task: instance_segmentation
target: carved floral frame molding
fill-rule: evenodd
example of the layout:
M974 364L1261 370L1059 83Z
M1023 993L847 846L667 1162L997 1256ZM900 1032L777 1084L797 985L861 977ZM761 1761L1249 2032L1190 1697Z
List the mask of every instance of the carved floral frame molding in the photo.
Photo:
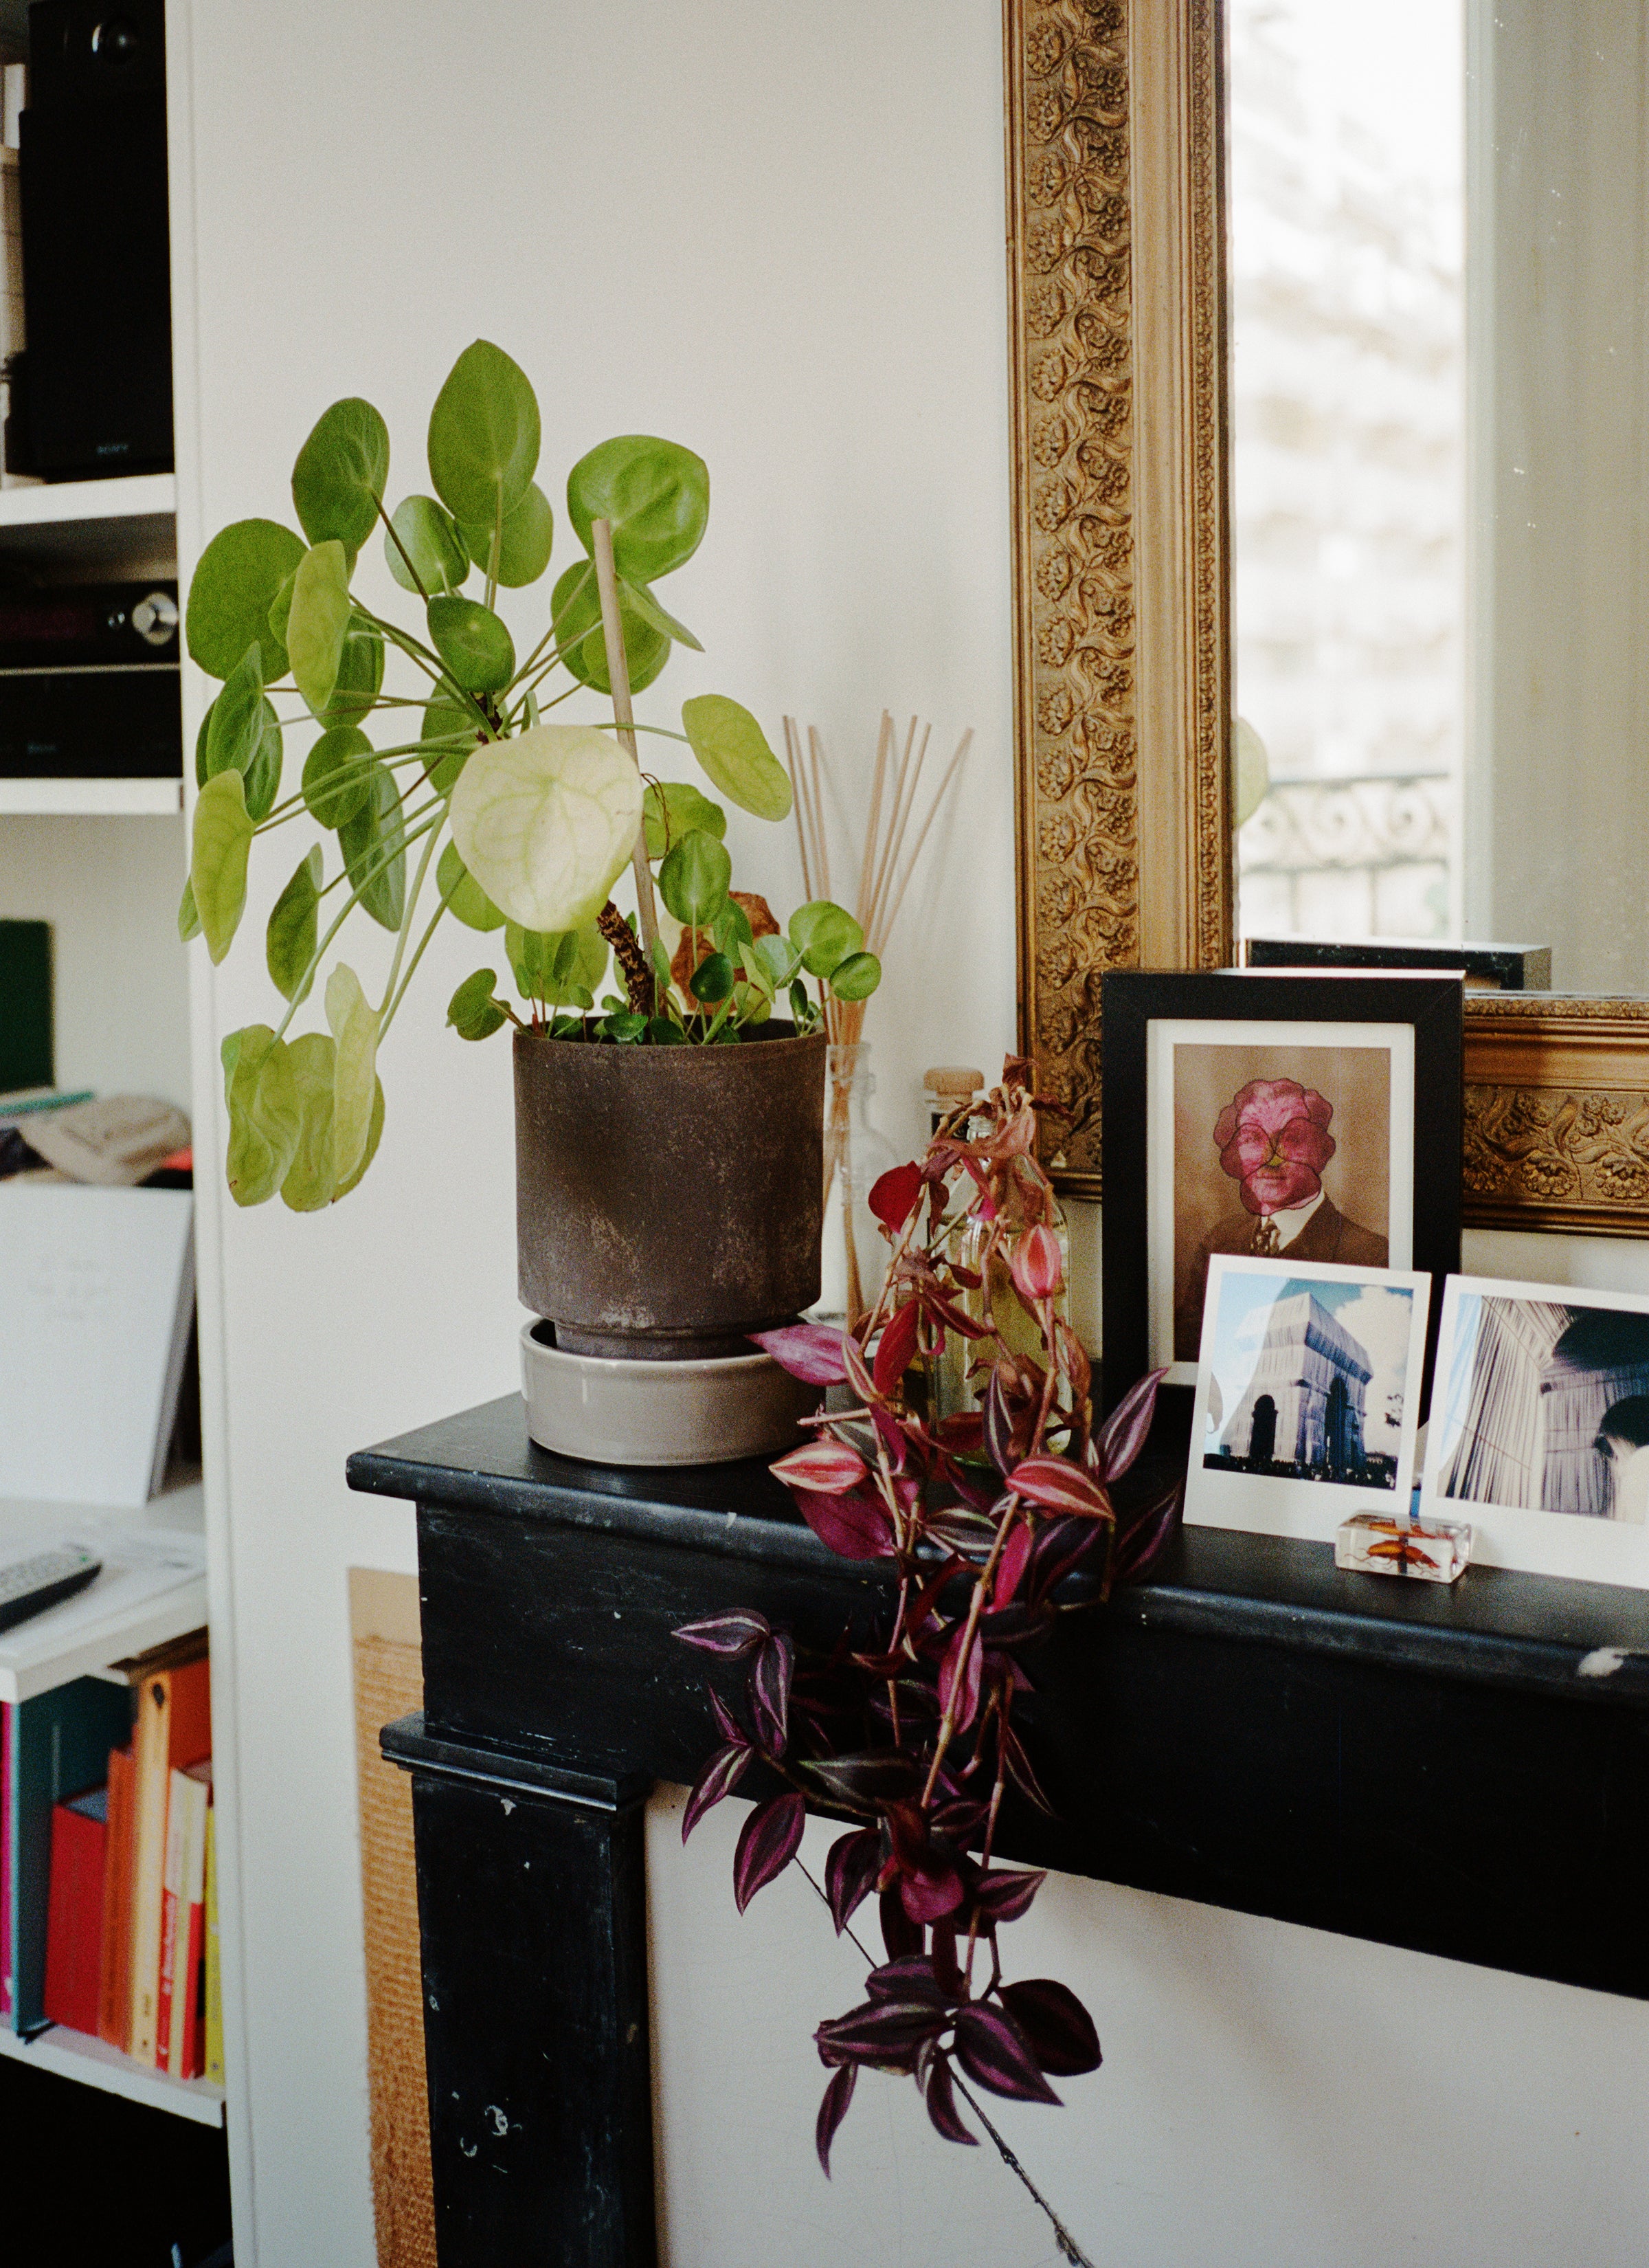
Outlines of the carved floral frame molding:
M1230 657L1224 257L1223 31L1218 0L1004 0L1014 570L1020 1041L1073 1114L1054 1167L1069 1194L1099 1197L1100 978L1107 968L1230 966L1234 901L1227 770ZM1471 1225L1649 1237L1649 1001L1487 994L1468 998L1465 1069L1464 1218Z

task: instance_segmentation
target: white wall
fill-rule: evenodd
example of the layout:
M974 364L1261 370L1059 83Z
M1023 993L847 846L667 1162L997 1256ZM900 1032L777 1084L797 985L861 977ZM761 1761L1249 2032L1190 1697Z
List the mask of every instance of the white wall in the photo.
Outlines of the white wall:
M908 1145L924 1063L999 1057L1013 1033L1006 418L999 28L995 0L786 0L593 9L527 0L479 8L203 0L173 9L174 198L186 236L176 296L197 347L180 358L180 549L243 513L284 515L291 457L326 402L360 391L383 409L395 439L394 489L427 488L421 442L432 394L457 352L479 332L505 346L534 376L544 410L544 484L558 507L566 467L608 433L658 431L698 448L712 468L710 533L665 595L708 649L676 659L640 712L662 722L695 689L734 691L777 732L787 709L870 756L880 706L929 716L947 748L967 723L978 731L966 815L942 846L947 884L906 904L903 959L866 1028ZM222 1267L204 1294L217 1321L229 1424L214 1474L219 1656L234 1646L236 1732L221 1688L218 1743L240 1802L246 2001L230 2032L252 2110L232 2124L246 2261L254 2221L261 2268L357 2268L372 2257L345 1567L413 1565L412 1513L345 1491L348 1450L512 1386L516 1329L508 1059L503 1042L470 1049L441 1029L447 993L483 957L467 932L431 948L419 1012L397 1023L383 1067L389 1111L381 1154L358 1193L320 1219L221 1207ZM269 1010L257 933L299 843L255 880L247 944L221 972L196 966L197 1092L215 1096L220 1035ZM791 836L749 824L736 853L782 905L800 896Z
M700 448L713 469L710 535L666 595L709 649L675 660L644 714L709 686L737 691L776 729L786 708L866 747L881 704L979 732L967 807L942 846L944 879L907 908L904 952L871 1017L889 1131L909 1143L921 1066L959 1057L991 1066L1012 1035L1012 887L999 13L995 0L674 0L645 9L514 0L478 7L173 0L183 571L205 532L249 512L281 514L291 459L320 407L350 391L377 401L398 441L394 487L423 486L418 440L435 385L471 335L493 335L534 375L544 407L546 485L607 432L658 430ZM507 1057L442 1033L446 991L481 956L464 937L432 947L421 1000L389 1042L383 1152L359 1192L320 1219L234 1209L202 1189L212 1522L221 1784L239 1801L239 1848L225 1854L243 1918L227 2015L242 2268L367 2268L372 2254L345 1568L413 1565L412 1513L344 1491L348 1450L512 1387L516 1330ZM1505 2228L1539 2187L1559 2228L1628 2228L1641 2185L1637 2138L1612 2126L1642 2065L1639 2010L1075 1883L1057 1886L1027 1940L1091 1987L1111 2059L1063 2113L1015 2124L1039 2170L1119 2261L1343 2260L1478 2259L1485 2169L1513 2183ZM905 2110L861 2109L830 2191L808 2161L819 2075L806 2035L851 1987L824 1932L793 1954L770 1934L788 1885L737 1930L714 1841L653 1866L666 2213L673 2268L855 2255L919 2267L944 2257L1045 2260L1050 2250L998 2173L919 2132ZM251 949L215 974L196 956L194 1043L204 1153L220 1035L269 1008L254 938L298 843L254 883ZM1445 2129L1342 2164L1377 2095L1447 2112ZM794 902L791 848L750 827L736 843ZM730 1995L766 1980L753 2064ZM942 2241L917 2235L922 2199L939 2211Z
M177 937L176 910L186 868L183 823L178 817L62 818L8 816L0 820L0 917L48 921L53 928L55 1070L59 1086L157 1096L188 1110L190 1085L186 967Z

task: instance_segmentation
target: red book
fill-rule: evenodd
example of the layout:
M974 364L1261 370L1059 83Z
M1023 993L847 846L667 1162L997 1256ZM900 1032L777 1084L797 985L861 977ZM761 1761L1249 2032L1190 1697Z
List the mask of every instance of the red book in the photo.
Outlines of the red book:
M108 1792L105 1788L53 1807L44 2007L50 2021L96 2036L99 2017L99 1977Z

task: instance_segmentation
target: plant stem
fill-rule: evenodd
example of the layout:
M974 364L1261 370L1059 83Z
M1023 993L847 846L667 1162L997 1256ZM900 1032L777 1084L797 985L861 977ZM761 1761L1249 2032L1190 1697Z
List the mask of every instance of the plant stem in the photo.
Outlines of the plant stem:
M984 1600L1011 1527L1021 1504L1018 1495L1010 1496L987 1562L976 1575L955 1677L938 1734L934 1756L920 1802L924 1809L931 1803L937 1778L953 1732L958 1703L965 1686L967 1665L983 1614Z
M592 524L592 534L614 714L619 734L639 775L641 767L634 735L633 714L609 521L601 518ZM658 930L652 878L647 852L644 816L639 821L631 860L636 886L641 943L649 968Z
M412 560L385 509L381 497L375 497L377 508L389 538L393 542L409 574L418 594L427 605L430 594L425 588Z
M408 895L382 1005L379 1012L380 1033L394 996L421 889L441 831L438 825L429 832L415 875L411 889Z
M953 2085L967 2102L1005 2163L1017 2176L1049 2221L1061 2253L1076 2268L1093 2268L1091 2263L1026 2171L1011 2147L983 2111L975 2094L968 2088L960 2074L953 2073Z
M557 627L586 586L592 565L586 562L586 566L569 592L559 612L552 615L550 623L534 648L518 669L512 688L519 682L534 666L545 647L554 640ZM561 657L553 657L550 667Z

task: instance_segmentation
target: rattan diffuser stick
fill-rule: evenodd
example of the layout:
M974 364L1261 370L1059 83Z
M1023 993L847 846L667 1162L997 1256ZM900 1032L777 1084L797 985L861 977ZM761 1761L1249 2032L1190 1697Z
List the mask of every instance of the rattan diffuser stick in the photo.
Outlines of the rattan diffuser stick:
M882 958L935 819L956 780L974 734L966 730L924 811L908 855L905 847L931 728L911 718L902 747L891 714L882 712L867 803L851 782L844 792L819 732L786 716L784 727L805 888L810 897L831 895L827 797L843 813L866 812L855 913L869 951ZM837 1170L847 1155L854 1058L833 1053L825 1149L825 1200L828 1208ZM835 1049L855 1048L860 1042L866 1003L828 999L824 1003L827 1034ZM857 1322L866 1307L849 1205L845 1212L848 1318Z

